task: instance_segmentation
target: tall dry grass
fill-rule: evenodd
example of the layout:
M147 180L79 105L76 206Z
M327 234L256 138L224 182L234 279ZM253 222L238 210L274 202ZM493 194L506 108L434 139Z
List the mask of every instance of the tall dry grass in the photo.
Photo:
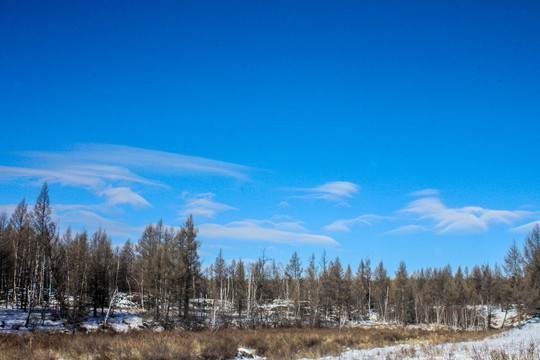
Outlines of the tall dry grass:
M339 330L335 329L289 328L291 329L230 329L215 331L183 331L175 330L159 332L148 330L125 333L101 332L83 334L33 333L18 335L0 335L0 360L14 359L63 360L141 360L152 359L163 360L182 359L186 360L215 359L229 359L234 357L239 346L255 349L259 355L272 359L295 359L304 357L313 358L331 355L337 355L348 348L367 348L384 346L399 343L412 343L426 341L433 343L453 342L469 340L477 340L492 333L486 332L473 332L431 331L416 329L369 329L355 328Z

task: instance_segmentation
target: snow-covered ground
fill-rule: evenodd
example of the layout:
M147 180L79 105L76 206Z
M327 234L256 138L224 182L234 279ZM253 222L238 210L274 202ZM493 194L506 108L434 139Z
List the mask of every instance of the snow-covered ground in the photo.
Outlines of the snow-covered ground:
M503 358L490 356L503 353L514 359L539 359L540 341L540 318L528 320L521 329L515 328L499 334L494 335L479 341L439 344L435 345L426 343L411 345L399 345L363 350L350 350L337 357L324 357L319 360L353 360L403 359L432 360L444 360L448 359L459 360Z
M69 326L59 319L55 319L52 312L48 311L41 313L38 309L32 313L30 324L27 328L25 325L28 313L18 309L0 308L0 333L18 333L32 330L37 331L62 332L70 332ZM145 322L141 313L125 310L116 310L110 317L108 321L108 326L118 332L125 332L132 329L141 329L151 326ZM98 330L103 322L104 316L90 317L86 319L80 324L80 328L90 331Z
M31 328L36 330L55 331L60 331L65 328L62 321L54 318L50 312L44 312L43 313L37 311L32 314L31 320L29 328L24 327L27 319L28 313L22 310L7 308L0 308L0 333L7 332L11 333L27 331Z
M528 320L520 329L515 328L479 341L456 343L434 344L425 343L396 345L380 348L361 350L349 350L336 357L326 357L319 360L355 359L374 360L378 359L391 360L395 359L446 360L508 358L500 356L496 357L492 355L503 353L513 359L540 359L540 318ZM55 316L55 312L51 310L41 311L36 308L32 314L29 328L24 326L28 316L27 312L18 309L7 307L0 307L0 333L19 333L34 330L57 332L68 332L72 330L69 326ZM114 310L109 318L108 326L118 332L148 328L162 331L162 327L152 323L151 316L140 310L137 305L129 299L127 295L123 294L117 298ZM508 325L516 323L517 315L514 310L506 312L496 309L492 314L492 325L498 327L503 324ZM356 322L349 322L344 326L361 327L385 328L402 325L378 322L375 318L368 321ZM91 331L100 329L104 320L104 316L86 318L79 326L84 329ZM245 359L260 359L253 350L240 348L236 360ZM428 329L436 329L436 325L416 325ZM211 304L200 300L209 310ZM534 352L534 357L529 355L530 350Z
M57 312L51 308L37 308L32 311L28 327L25 327L28 315L25 311L7 306L9 307L0 307L0 333L19 333L29 331L70 332L72 330L68 323L57 317ZM144 319L145 313L141 311L136 303L132 302L126 294L121 294L117 298L114 309L111 314L108 320L108 327L118 332L124 332L134 329L142 329L151 327L151 324ZM77 326L80 329L84 329L88 331L98 330L104 322L105 315L95 317L89 316ZM158 327L152 326L152 328L159 330Z

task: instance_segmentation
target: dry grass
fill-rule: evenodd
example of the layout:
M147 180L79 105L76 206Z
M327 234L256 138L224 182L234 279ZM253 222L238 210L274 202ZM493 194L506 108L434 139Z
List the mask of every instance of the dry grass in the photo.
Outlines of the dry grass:
M124 333L101 332L82 334L61 334L39 333L16 335L0 335L0 359L83 360L159 359L163 360L176 359L228 359L234 357L238 347L245 347L257 350L257 354L273 359L294 359L304 357L313 358L330 355L336 355L348 348L369 348L402 343L414 343L422 341L433 343L455 342L469 340L477 340L491 334L486 332L473 332L431 331L415 329L364 329L360 328L339 330L335 329L259 329L255 330L237 329L220 330L215 332L207 331L181 331L175 330L158 332L147 330Z
M472 360L536 360L540 359L540 349L536 343L532 342L528 344L520 344L518 353L510 354L505 350L501 349L494 350L487 347L477 348L472 348Z

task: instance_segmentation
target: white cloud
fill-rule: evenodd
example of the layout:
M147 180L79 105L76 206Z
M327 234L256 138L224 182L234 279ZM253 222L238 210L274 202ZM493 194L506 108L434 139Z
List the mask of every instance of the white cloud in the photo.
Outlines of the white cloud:
M129 237L134 239L138 238L144 229L144 227L139 227L133 226L106 218L91 211L85 209L83 205L78 208L75 206L68 206L64 208L57 206L54 207L59 222L62 228L66 229L68 225L78 230L86 229L90 231L94 231L100 228L104 229L109 235L113 235L125 237Z
M530 232L535 225L539 225L540 227L540 220L538 220L519 226L515 227L510 229L510 231L515 232Z
M203 158L172 153L119 145L101 144L84 144L76 146L72 151L60 152L23 152L22 155L32 158L55 163L86 163L109 164L121 165L125 167L130 167L150 169L157 172L177 174L192 174L196 173L230 177L244 180L248 178L247 174L251 169L246 166Z
M53 211L63 212L68 211L73 211L82 209L87 210L99 209L101 205L95 205L75 204L53 204L52 207Z
M363 224L371 226L374 220L385 218L384 217L372 214L368 214L366 215L362 215L352 219L348 219L338 220L324 227L325 230L334 231L350 231L351 226L358 224Z
M40 166L23 167L13 166L0 166L0 181L6 182L27 183L40 186L43 182L86 189L98 195L107 197L107 201L100 206L102 211L106 206L127 205L138 207L150 207L150 203L137 192L141 191L133 186L140 188L146 186L169 187L163 184L143 177L134 173L133 168L147 173L166 174L175 176L200 174L230 177L238 179L247 179L248 167L219 161L164 152L117 145L95 144L79 145L69 151L57 152L36 151L18 153ZM188 204L186 212L212 217L218 212L233 209L226 205L213 202L210 197L194 199Z
M142 207L151 206L150 203L141 196L133 191L128 187L110 187L106 189L101 191L100 190L100 195L104 195L108 198L107 202L109 205L128 204L134 206L138 206Z
M17 204L3 204L1 205L0 206L0 214L4 212L5 212L8 218L11 216L17 206ZM29 212L31 209L30 204L28 207Z
M425 227L420 225L407 225L396 228L385 233L389 234L409 234L428 231L429 230Z
M185 216L189 216L190 214L203 216L209 218L213 218L217 213L229 210L238 210L232 206L212 201L216 194L210 193L205 193L203 194L196 194L193 196L187 198L187 202L184 209L180 213L180 215ZM184 194L185 197L189 195Z
M244 220L246 221L233 222L225 225L213 224L203 224L198 226L200 236L204 238L215 238L239 240L248 240L269 242L276 243L299 244L326 245L340 245L337 241L328 236L312 234L304 232L295 232L290 230L290 224L278 224L265 220Z
M513 221L518 220L531 215L531 212L518 210L514 211L485 209L477 206L471 206L459 208L449 208L440 201L440 199L433 197L427 197L413 201L400 211L406 213L412 213L420 215L420 219L431 219L436 221L435 229L440 233L455 232L467 232L488 231L491 223L503 223L511 226Z
M438 196L439 194L439 190L435 189L423 189L425 190L416 191L409 194L411 196L425 197L430 196Z
M82 187L95 189L110 181L123 181L139 183L150 185L161 185L157 183L141 177L124 168L116 166L96 165L65 164L61 165L53 165L49 168L34 168L16 167L0 166L0 178L8 179L15 179L19 178L26 179L33 181L37 184L42 184L43 182L54 183L59 183L65 186Z
M308 194L295 196L293 197L300 198L304 198L321 199L343 203L346 198L352 198L360 190L360 186L350 182L340 181L336 181L334 182L329 182L319 186L311 188L302 188L292 189L298 191L307 192Z
M99 177L90 177L75 173L69 170L63 169L41 169L18 167L14 167L0 166L0 177L8 180L21 178L31 180L36 182L36 184L45 182L52 183L59 183L63 185L73 186L96 187L101 183Z
M290 204L289 203L285 201L281 201L278 205L278 206L283 207L290 207Z

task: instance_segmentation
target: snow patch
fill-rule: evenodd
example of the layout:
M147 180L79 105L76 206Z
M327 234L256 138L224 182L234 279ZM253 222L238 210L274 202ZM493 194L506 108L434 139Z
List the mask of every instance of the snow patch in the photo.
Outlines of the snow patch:
M350 350L343 353L337 357L328 357L320 358L320 360L351 360L355 359L372 360L395 359L440 360L448 359L459 360L468 360L472 358L491 358L489 354L495 354L504 353L513 358L524 358L528 355L530 359L538 355L540 350L540 319L536 318L528 321L523 325L521 329L515 328L505 332L488 337L482 340L476 341L456 343L434 344L424 343L412 345L408 345L404 344L379 348L360 350Z

